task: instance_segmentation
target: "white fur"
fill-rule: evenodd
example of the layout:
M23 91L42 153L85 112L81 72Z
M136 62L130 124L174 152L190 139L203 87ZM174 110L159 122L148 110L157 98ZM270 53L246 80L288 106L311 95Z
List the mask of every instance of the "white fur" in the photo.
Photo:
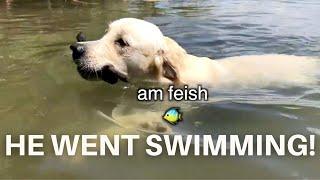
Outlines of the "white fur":
M124 19L117 20L110 24L109 28L109 32L115 31L117 34L122 36L122 38L126 39L129 43L132 46L139 49L148 50L152 53L156 52L159 49L164 49L165 47L163 35L159 28L155 25L146 21L141 20L132 18L122 18ZM109 34L106 34L107 38Z
M317 76L319 69L319 60L315 58L287 55L274 55L244 56L232 57L218 60L214 60L204 57L197 57L189 54L173 40L163 35L157 26L148 22L142 20L131 18L125 18L112 22L109 26L108 31L104 37L98 41L88 42L84 42L88 48L87 63L96 69L98 69L107 64L115 65L116 69L127 75L130 81L135 82L152 80L161 83L167 83L172 81L164 76L162 65L163 61L169 61L174 67L178 75L178 80L171 83L183 83L191 85L201 84L207 86L218 88L243 88L296 85L315 85L318 81ZM124 54L119 53L119 49L114 42L119 36L131 45Z

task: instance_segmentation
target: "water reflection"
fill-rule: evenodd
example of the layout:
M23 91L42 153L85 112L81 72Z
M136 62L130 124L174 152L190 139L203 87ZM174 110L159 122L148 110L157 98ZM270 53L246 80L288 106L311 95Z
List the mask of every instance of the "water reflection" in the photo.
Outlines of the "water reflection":
M77 32L82 31L91 39L101 38L108 22L123 17L136 17L150 21L158 25L164 34L176 40L189 52L196 55L218 58L240 55L274 53L280 53L310 56L319 56L320 47L319 20L318 22L320 2L313 0L304 2L298 1L172 1L153 2L108 0L104 1L85 1L81 4L74 1L19 1L7 0L0 3L0 105L1 127L0 135L11 134L93 134L136 133L135 128L127 129L118 127L96 112L100 111L110 117L128 125L134 121L133 127L140 127L138 111L147 120L162 121L156 117L168 107L176 105L175 103L138 103L135 96L136 88L123 84L111 86L102 82L90 82L82 80L76 72L68 47L72 43ZM202 157L173 158L163 157L154 159L144 156L142 144L139 155L132 158L125 157L115 158L110 157L98 158L65 157L61 158L53 157L50 153L44 158L32 158L28 157L16 158L0 157L0 173L3 178L17 177L22 178L48 177L127 178L220 178L224 177L233 178L318 178L319 174L316 168L320 165L316 158L294 159L287 157L254 158ZM265 89L254 92L215 92L208 103L179 103L185 113L185 121L172 129L173 132L185 134L191 133L200 134L213 133L236 134L290 134L314 132L320 128L319 119L319 86L299 88L271 90Z

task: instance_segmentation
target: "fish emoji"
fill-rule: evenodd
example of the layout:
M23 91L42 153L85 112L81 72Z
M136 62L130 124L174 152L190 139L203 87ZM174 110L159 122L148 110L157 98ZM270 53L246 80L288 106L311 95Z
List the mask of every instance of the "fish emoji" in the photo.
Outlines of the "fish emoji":
M178 107L172 107L168 109L167 109L164 114L162 118L171 124L175 125L180 121L182 121L182 113L180 112L180 108Z

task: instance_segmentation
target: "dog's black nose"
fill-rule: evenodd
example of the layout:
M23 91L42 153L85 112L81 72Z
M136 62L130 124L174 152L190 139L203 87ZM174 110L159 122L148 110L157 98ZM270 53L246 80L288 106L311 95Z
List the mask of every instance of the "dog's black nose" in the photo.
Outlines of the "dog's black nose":
M84 53L85 52L85 48L84 45L77 43L73 43L75 44L70 45L70 48L73 52L73 58L76 59L80 58Z

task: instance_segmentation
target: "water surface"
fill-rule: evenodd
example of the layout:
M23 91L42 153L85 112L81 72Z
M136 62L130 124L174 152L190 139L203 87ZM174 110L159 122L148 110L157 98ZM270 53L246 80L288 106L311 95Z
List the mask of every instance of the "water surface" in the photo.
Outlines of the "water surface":
M101 116L98 112L120 119L129 124L133 118L137 121L139 113L146 119L154 117L173 104L167 103L137 103L135 95L135 87L124 84L112 86L103 82L89 82L80 78L71 59L71 53L68 46L74 42L76 33L83 30L89 39L99 39L110 21L125 17L133 17L145 19L158 25L164 34L176 40L190 53L199 56L205 56L217 59L231 56L274 53L307 56L320 56L320 2L316 0L298 1L255 0L175 1L152 2L112 0L76 2L68 1L16 1L8 0L0 3L0 116L1 123L0 134L2 138L0 165L0 173L3 178L67 177L102 178L206 178L220 177L237 178L277 177L284 178L319 178L319 157L296 158L292 157L265 157L261 158L251 157L165 157L151 158L144 155L143 148L137 148L138 155L133 157L55 157L50 154L40 158L32 157L4 157L4 134L11 134L51 134L110 134L136 132L118 127ZM182 103L186 121L173 130L181 133L206 134L271 134L276 136L280 134L308 134L311 129L315 133L320 127L320 90L318 86L311 87L296 87L281 89L259 89L251 91L233 91L215 92L208 103ZM47 149L51 149L50 145L45 145Z

